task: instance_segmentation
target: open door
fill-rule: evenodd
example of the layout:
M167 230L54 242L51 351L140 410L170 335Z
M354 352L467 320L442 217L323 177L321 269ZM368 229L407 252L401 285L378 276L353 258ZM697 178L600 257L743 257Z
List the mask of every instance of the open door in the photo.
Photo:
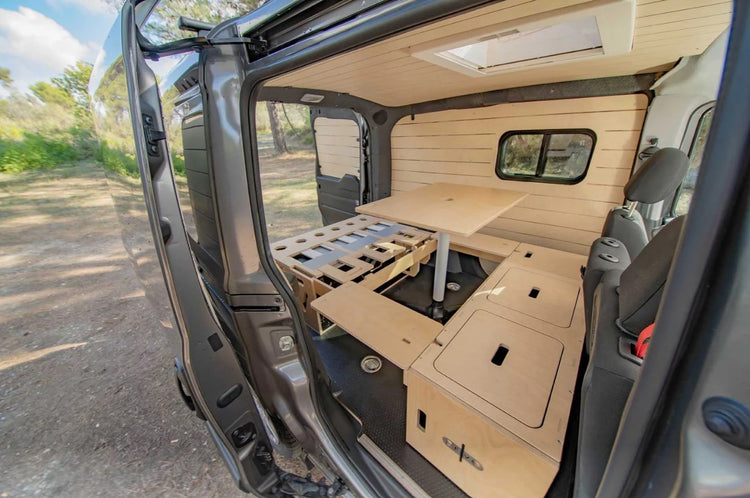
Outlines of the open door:
M316 152L316 178L318 203L324 225L335 223L356 215L355 208L362 203L365 190L366 162L367 129L364 121L356 112L346 109L311 107L311 122L313 127Z
M265 423L264 413L210 304L208 292L200 277L191 251L179 202L166 138L159 92L155 75L146 63L139 42L136 11L135 0L127 0L121 11L123 68L125 73L135 142L135 149L152 233L180 338L181 350L175 360L175 372L180 393L186 403L205 423L239 487L260 496L277 496L279 480Z

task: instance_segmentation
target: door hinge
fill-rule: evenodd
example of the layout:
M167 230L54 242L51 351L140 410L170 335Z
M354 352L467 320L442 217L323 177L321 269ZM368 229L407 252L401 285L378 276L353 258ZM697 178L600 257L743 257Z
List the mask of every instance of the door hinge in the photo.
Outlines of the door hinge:
M267 40L261 37L257 37L255 38L247 38L243 39L246 45L251 60L255 60L264 56L268 54L269 44Z

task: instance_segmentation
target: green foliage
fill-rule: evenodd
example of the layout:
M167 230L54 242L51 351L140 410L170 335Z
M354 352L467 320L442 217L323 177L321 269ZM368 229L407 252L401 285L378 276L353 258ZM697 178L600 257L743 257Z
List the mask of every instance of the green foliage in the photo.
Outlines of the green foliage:
M134 155L128 152L124 152L124 148L108 144L106 140L102 140L95 156L97 160L103 164L105 169L128 177L137 178L140 176L138 163ZM171 157L174 171L176 176L186 176L184 155L171 153Z
M96 158L102 163L107 170L126 176L137 178L139 177L139 170L137 161L134 155L122 152L117 148L109 146L104 140L100 144Z
M51 82L37 82L30 87L33 97L14 92L9 98L0 100L0 172L17 172L25 170L50 168L63 163L93 158L97 153L98 146L94 135L87 86L91 70L91 64L78 62L75 66L68 67L60 78L53 78ZM5 87L12 82L9 71L0 69L0 81Z
M0 141L0 171L11 173L34 169L47 169L63 163L79 160L86 158L86 154L76 147L74 143L63 138L51 138L31 133L23 132L21 140Z
M29 88L33 95L39 99L42 103L50 105L56 105L71 109L75 104L71 95L64 90L47 82L41 81L30 86Z
M161 43L191 37L193 33L182 31L178 28L177 19L182 16L216 24L227 19L242 15L255 9L264 2L260 0L163 0L154 10L142 28L143 34L154 43Z
M12 85L13 81L10 75L10 71L8 68L0 67L0 87L8 88Z
M520 134L512 136L505 141L502 152L503 162L503 172L508 174L533 176L535 174L542 144L542 139L543 135L539 134L520 135Z
M171 157L173 168L175 175L182 176L186 176L185 167L185 160L183 155L172 152Z

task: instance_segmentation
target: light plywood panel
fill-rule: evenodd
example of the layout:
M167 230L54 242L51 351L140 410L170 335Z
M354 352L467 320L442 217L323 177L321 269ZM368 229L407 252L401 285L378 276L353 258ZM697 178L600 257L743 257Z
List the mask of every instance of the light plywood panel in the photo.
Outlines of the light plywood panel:
M441 324L366 288L350 282L339 287L318 298L311 303L312 308L402 369L406 369L434 339L442 329Z
M609 202L615 199L623 200L623 187L619 185L603 185L586 183L582 182L574 185L563 185L550 183L502 180L495 175L492 168L491 174L479 175L456 174L418 173L396 170L392 171L392 180L399 181L421 183L442 183L468 186L485 187L489 184L493 188L531 194L543 195L560 198L581 199ZM493 181L494 176L499 182Z
M390 106L395 106L493 90L547 83L643 73L666 70L682 57L701 53L729 24L732 5L729 1L707 0L668 0L637 5L633 49L629 54L577 61L557 65L532 68L482 77L472 77L417 59L410 55L410 47L432 43L457 35L470 37L473 32L504 23L506 29L512 27L514 21L523 22L527 18L587 3L580 0L507 0L426 25L369 46L356 49L273 79L270 84L274 86L291 86L348 93Z
M409 370L406 375L407 391L407 418L406 437L408 443L445 474L469 496L519 498L544 496L558 470L558 464L531 448L512 434L488 422L474 411L447 395L436 386L413 370ZM446 445L445 438L454 443L481 466L481 471L457 454ZM419 410L426 415L425 429L419 427Z
M536 428L542 425L562 353L564 344L553 338L504 319L500 316L484 310L476 310L462 326L450 342L443 347L434 364L436 370L516 419L528 427ZM500 348L504 348L505 354L501 361L493 362L493 358Z
M580 278L561 275L562 271L548 272L533 266L521 266L508 259L497 267L473 295L446 324L442 331L413 364L407 375L407 387L411 389L411 373L417 373L437 386L451 398L477 412L488 425L498 427L528 445L532 452L537 451L556 462L562 458L562 442L565 436L585 331L583 304L580 295ZM508 321L560 342L563 347L549 401L541 427L531 427L478 393L476 388L468 388L466 378L459 382L435 368L437 359L475 313L482 310L500 318L494 328L503 328ZM558 291L555 298L564 300L575 299L572 320L568 327L561 327L518 310L490 300L487 296L497 287L510 269L530 270L567 284L564 289ZM559 263L566 266L565 273L571 274L578 269L575 263L562 258ZM475 363L484 354L485 347L474 352ZM524 281L507 283L513 285L527 286ZM476 383L482 383L483 379L476 379Z
M648 101L644 95L622 95L616 96L507 104L481 108L443 111L403 118L394 128L392 135L392 192L397 193L435 182L443 182L479 186L490 186L529 193L528 197L485 227L481 232L500 237L585 254L593 240L597 238L609 210L623 202L623 187L628 181ZM575 185L569 185L501 180L495 172L499 138L508 131L530 129L558 129L567 127L588 128L595 132L597 139L587 174L583 181ZM464 140L467 146L460 147Z
M337 119L322 117L314 118L313 126L318 159L321 174L338 178L348 174L359 178L361 149L360 144L360 134L358 125L354 120L346 119Z
M577 228L573 229L566 227L553 224L544 224L537 221L520 221L513 219L498 218L486 227L501 230L506 230L521 234L553 238L557 240L580 244L589 245L600 236L598 231L588 231Z
M598 233L602 228L601 218L594 216L569 213L561 213L553 211L543 211L538 209L534 209L515 207L511 216L505 216L506 218L518 221L543 224L560 228L570 228L578 230L584 230Z
M471 186L447 183L435 183L407 193L399 194L357 207L357 212L400 222L417 227L468 237L511 208L525 197L526 193L475 186Z
M577 282L581 279L580 270L581 266L585 265L587 260L586 256L569 252L557 250L526 243L522 243L517 246L513 253L509 256L508 262L520 267L525 267L565 277Z
M492 302L562 328L570 327L574 309L579 296L580 282L564 278L544 272L538 272L528 268L510 268L497 283L493 289L486 293L486 298Z
M521 233L489 227L484 229L484 232L494 236L505 238L513 238L520 239L522 238L530 243L539 245L548 248L552 247L556 250L566 251L577 254L581 256L585 255L590 250L590 245L569 242L542 236L537 236L524 233Z
M495 237L480 233L476 233L468 237L455 235L450 237L450 248L460 252L495 261L501 261L511 255L518 246L520 242Z

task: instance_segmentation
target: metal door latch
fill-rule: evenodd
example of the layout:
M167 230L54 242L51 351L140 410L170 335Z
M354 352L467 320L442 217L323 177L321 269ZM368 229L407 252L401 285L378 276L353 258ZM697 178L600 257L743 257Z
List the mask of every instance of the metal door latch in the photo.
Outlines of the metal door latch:
M464 444L460 445L460 446L448 438L444 436L442 439L444 443L448 448L459 456L459 461L465 461L477 470L480 471L484 471L483 467L480 462L468 453Z

